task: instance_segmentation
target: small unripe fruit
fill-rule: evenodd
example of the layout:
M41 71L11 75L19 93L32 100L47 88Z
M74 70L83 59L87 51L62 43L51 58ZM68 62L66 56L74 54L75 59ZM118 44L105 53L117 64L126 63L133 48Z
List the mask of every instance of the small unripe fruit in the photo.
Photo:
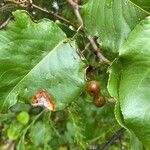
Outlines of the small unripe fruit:
M100 86L98 82L94 80L91 81L90 80L87 86L87 89L88 93L92 96L97 96L99 94Z
M94 102L95 106L100 107L104 106L106 101L105 100L103 96L99 96L94 98Z

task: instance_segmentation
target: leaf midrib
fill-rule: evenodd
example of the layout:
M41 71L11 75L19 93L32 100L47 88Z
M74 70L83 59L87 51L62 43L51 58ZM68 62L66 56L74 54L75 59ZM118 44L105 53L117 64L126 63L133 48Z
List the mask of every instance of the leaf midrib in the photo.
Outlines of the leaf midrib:
M58 43L46 56L41 59L42 60L38 62L40 63L37 63L25 76L15 85L17 86L14 86L12 90L8 93L7 97L6 97L2 107L2 110L8 98L11 94L20 84L33 70L37 67L48 57L62 44L66 39L64 39Z
M131 1L132 0L128 0L128 2L129 2L133 5L141 10L147 14L150 15L150 13L139 6Z

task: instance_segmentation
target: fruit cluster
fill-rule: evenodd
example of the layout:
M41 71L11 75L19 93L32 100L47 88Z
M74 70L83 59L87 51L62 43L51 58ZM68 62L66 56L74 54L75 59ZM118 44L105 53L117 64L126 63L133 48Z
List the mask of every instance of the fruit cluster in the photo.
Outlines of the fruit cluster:
M105 102L105 100L103 96L101 95L100 90L100 86L99 82L95 81L96 80L92 80L88 82L87 89L88 93L93 97L93 102L97 107L101 107L104 106Z

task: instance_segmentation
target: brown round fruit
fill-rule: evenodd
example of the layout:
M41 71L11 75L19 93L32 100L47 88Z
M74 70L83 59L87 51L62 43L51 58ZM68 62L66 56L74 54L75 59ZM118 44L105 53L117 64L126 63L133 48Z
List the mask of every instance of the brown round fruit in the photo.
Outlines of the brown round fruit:
M87 90L89 94L93 96L97 96L99 94L100 86L98 82L94 80L91 81L90 80L87 86Z
M106 101L105 100L103 96L99 96L95 98L94 97L94 102L95 106L100 107L104 106Z

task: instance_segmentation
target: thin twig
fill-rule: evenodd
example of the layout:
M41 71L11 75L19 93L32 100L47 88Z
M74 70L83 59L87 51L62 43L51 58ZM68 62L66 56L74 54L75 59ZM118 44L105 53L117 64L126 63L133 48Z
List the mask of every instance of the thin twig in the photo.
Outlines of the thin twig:
M64 22L69 25L73 26L74 28L78 29L78 26L77 26L67 19L57 14L50 10L48 11L47 9L41 8L42 7L35 5L36 4L32 3L32 0L28 0L28 3L27 4L22 2L19 3L14 1L10 1L10 2L18 5L22 7L29 7L37 9L43 12L53 16L58 19ZM9 0L8 1L9 3Z
M72 0L68 0L68 1L72 7L76 16L81 27L83 27L83 20L80 14L79 8L80 8L78 4Z
M120 139L120 138L125 130L124 128L120 128L122 129L118 130L116 134L112 136L112 138L103 146L101 150L108 150L111 145L117 140Z
M39 10L46 13L51 15L55 17L56 18L57 18L62 21L68 24L69 25L73 26L75 28L79 28L77 26L70 21L63 17L57 14L52 11L49 11L45 9L40 7L41 6L38 6L32 3L31 6L31 7Z
M99 49L96 43L92 37L90 36L88 36L89 41L91 45L93 48L93 50L99 61L99 62L104 63L110 63L110 61L106 58L104 57L100 51L100 47ZM74 11L79 23L80 23L80 25L83 29L83 20L81 16L79 8L80 8L78 4L77 2L76 4L76 2L72 0L68 0L68 1L74 10Z
M108 63L109 65L110 61L106 58L105 58L101 52L99 47L97 45L93 38L90 36L88 36L89 42L90 40L91 45L93 48L93 50L99 61L100 62L104 63Z
M7 141L8 145L7 150L14 150L14 142L11 140L9 140Z
M122 137L119 138L120 146L120 150L123 150Z
M91 44L89 43L91 42L88 42L85 47L82 51L82 55L83 54L87 51Z
M10 21L12 18L12 16L11 16L7 18L7 20L0 25L0 29L4 28L6 25L7 27L7 25Z
M16 4L5 4L1 6L0 9L0 13L2 13L6 12L15 7L16 7Z

